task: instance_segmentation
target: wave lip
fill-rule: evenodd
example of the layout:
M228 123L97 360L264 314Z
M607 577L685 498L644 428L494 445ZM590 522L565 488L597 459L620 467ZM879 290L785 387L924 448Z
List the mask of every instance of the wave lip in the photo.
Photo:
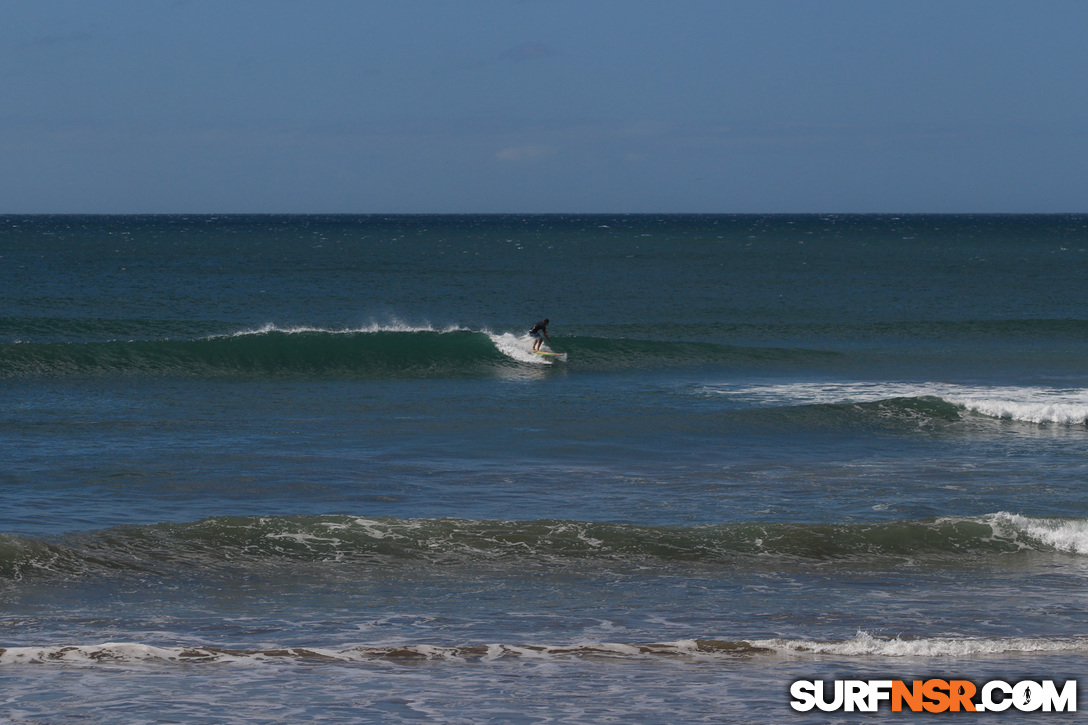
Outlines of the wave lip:
M258 336L273 333L293 334L312 333L321 333L333 335L351 335L395 332L406 333L442 333L471 332L471 329L456 325L438 327L428 324L417 325L396 320L388 323L371 323L362 327L335 328L300 325L282 327L273 323L267 323L256 328L249 328L230 333L205 336L205 339Z

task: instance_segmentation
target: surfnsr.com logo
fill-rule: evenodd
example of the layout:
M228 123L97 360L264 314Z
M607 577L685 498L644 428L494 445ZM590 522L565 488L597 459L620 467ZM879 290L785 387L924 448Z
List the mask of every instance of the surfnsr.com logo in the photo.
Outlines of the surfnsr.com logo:
M835 680L830 688L824 681L800 680L793 682L790 688L791 706L796 711L807 712L815 708L822 711L876 712L883 703L888 703L892 712L1002 712L1010 709L1022 712L1077 712L1077 681L1068 679L1060 688L1051 680L1026 680L1014 683L998 680L990 681L979 687L967 680L928 679L905 682L901 680Z

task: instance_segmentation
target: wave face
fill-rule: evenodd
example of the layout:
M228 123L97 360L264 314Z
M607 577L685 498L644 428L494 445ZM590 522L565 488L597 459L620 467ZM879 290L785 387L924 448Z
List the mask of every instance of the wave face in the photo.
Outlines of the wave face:
M498 350L487 334L462 330L403 329L329 330L305 328L283 329L269 326L257 330L185 340L142 340L71 343L32 343L10 344L0 347L0 375L7 377L83 375L162 375L196 377L377 377L396 376L417 377L471 375L495 367L514 364L512 359Z
M123 375L209 377L327 377L336 378L453 377L495 374L532 366L535 370L554 362L532 353L529 336L464 329L396 326L359 329L283 328L270 325L258 329L192 339L118 340L92 342L21 342L0 345L0 377L91 375ZM561 348L581 370L612 370L716 364L778 363L835 357L829 353L724 346L715 344L572 337L563 339Z
M348 516L211 518L191 523L128 527L68 536L56 542L12 535L0 537L0 575L9 580L35 576L65 576L115 572L163 574L180 571L253 569L293 562L317 562L376 567L397 567L412 561L430 565L565 565L579 561L611 567L648 564L749 565L754 561L799 562L952 562L977 557L1006 556L1030 552L1088 556L1088 519L1032 518L1003 512L980 517L923 519L864 524L751 523L678 527L661 527L565 520L510 521L374 518Z

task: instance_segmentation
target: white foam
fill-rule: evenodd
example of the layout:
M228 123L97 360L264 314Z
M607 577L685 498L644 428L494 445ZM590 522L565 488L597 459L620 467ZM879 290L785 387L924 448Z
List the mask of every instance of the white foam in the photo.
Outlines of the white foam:
M532 352L532 339L527 335L515 335L511 333L498 334L486 332L487 336L501 353L519 362L533 364L548 365L553 363L545 357L537 355Z
M363 530L369 538L378 539L386 539L384 538L398 539L403 538L403 536L391 530L389 524L371 519L355 518L352 522L354 526ZM343 528L347 528L347 524L324 524L330 528L337 526ZM413 522L406 528L418 528L420 524Z
M339 328L298 325L294 326L280 326L274 323L266 323L258 327L241 330L225 335L211 335L209 339L225 337L239 337L263 335L272 333L293 334L316 333L349 335L354 334L370 334L384 332L430 332L445 333L467 331L469 329L456 325L452 325L444 327L437 327L428 323L420 324L406 323L395 319L381 323L372 321L367 325L356 327L343 327Z
M1042 424L1049 423L1067 425L1084 424L1088 418L1088 389L1072 388L1052 388L1037 386L974 386L932 382L915 383L890 381L886 382L845 381L841 382L804 382L773 384L704 386L705 391L763 405L807 405L865 403L897 398L937 397L971 412L990 417Z
M184 650L176 648L165 648L133 643L107 643L99 645L65 646L45 647L16 647L0 650L0 665L52 662L61 662L81 664L89 664L107 661L179 660Z
M852 639L829 641L779 638L750 640L732 643L689 640L643 644L596 642L563 645L494 643L461 647L420 644L359 646L342 649L303 647L275 648L245 651L202 647L161 647L136 643L0 648L0 666L37 665L52 663L87 666L146 662L229 663L237 665L259 666L292 660L356 662L386 659L417 658L430 661L463 662L471 661L488 662L508 658L530 661L550 661L584 658L618 658L675 657L701 659L777 653L794 656L827 655L841 657L913 657L932 658L1004 655L1088 653L1088 637L1060 639L1036 637L988 638L928 637L917 638L879 637L860 630Z
M292 541L296 543L305 545L313 543L316 544L330 544L335 546L343 543L340 539L320 537L310 534L299 532L293 533L269 533L264 536L269 539Z
M1085 423L1088 418L1088 391L1078 391L1077 400L1064 400L1052 391L1035 389L1028 392L1017 392L1015 398L1007 394L1000 397L985 397L976 395L948 396L947 400L968 410L990 417L1023 421L1039 424L1050 423L1069 425Z
M1013 533L1020 532L1031 540L1037 541L1063 552L1084 555L1088 555L1088 519L1037 518L1004 512L983 516L984 521L991 524L996 532L1009 536L1008 528L1014 529Z
M909 657L960 657L1011 654L1088 652L1088 639L1053 639L1026 637L1010 638L922 638L912 639L876 637L865 631L859 631L853 639L842 641L825 641L780 639L750 640L749 644L774 650L779 652L844 656Z

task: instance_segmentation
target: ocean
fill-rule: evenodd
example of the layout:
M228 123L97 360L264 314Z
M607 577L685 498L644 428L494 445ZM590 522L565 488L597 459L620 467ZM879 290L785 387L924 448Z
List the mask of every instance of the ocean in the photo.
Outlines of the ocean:
M794 710L790 684L801 680L1075 680L1088 666L1088 215L640 215L204 216L0 216L0 721L7 723L623 723L946 722L950 714ZM559 360L532 354L528 328L543 318ZM973 723L1017 721L1005 712L967 716ZM1070 723L1077 714L1054 712L1035 718Z

